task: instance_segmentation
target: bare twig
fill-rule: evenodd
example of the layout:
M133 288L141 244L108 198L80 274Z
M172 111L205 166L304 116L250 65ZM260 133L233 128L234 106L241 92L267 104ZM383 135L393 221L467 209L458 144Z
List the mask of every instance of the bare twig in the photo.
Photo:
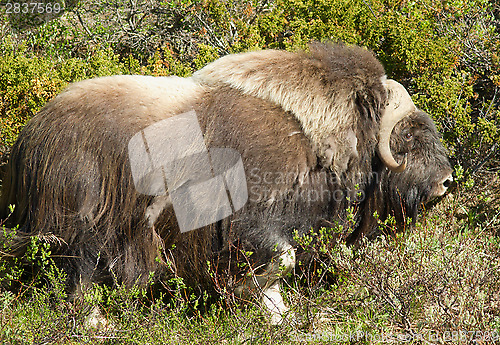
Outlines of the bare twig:
M369 4L364 0L363 1L363 2L370 10L373 16L377 19L378 19L377 15L375 13L370 5L371 4Z
M74 11L76 14L79 22L82 26L87 35L89 36L91 40L94 40L94 36L93 35L90 31L87 26L84 22L78 9L75 9Z

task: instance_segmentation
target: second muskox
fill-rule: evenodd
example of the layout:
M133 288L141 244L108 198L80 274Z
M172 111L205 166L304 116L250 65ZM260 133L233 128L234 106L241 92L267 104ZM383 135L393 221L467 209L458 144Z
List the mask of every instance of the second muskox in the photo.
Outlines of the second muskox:
M273 323L278 323L286 308L280 294L280 266L291 271L295 264L294 231L302 234L327 222L345 223L348 206L356 205L355 224L348 241L352 243L377 232L376 213L381 221L393 214L401 227L410 218L415 221L421 204L444 194L451 181L451 168L437 131L429 115L416 108L407 92L400 84L386 78L383 67L370 51L357 47L317 43L310 46L310 51L295 53L271 50L230 55L213 62L189 78L130 76L118 76L93 79L73 84L51 101L26 125L12 149L0 202L0 219L7 218L10 204L17 206L7 222L11 225L20 224L17 248L24 248L22 240L34 235L54 235L60 240L51 248L68 274L68 288L73 292L93 282L145 283L153 271L160 280L170 273L182 277L190 284L213 285L207 262L222 275L239 256L236 251L252 252L249 267L254 267L253 277L245 280L245 274L236 279L235 290L240 293L255 288L270 311ZM134 177L135 161L131 160L131 152L143 152L143 156L151 155L152 147L130 148L134 138L145 139L150 128L164 128L156 124L190 112L196 118L194 131L181 126L154 132L155 137L166 156L175 151L178 158L184 155L167 137L186 143L194 142L198 125L202 134L201 144L209 150L222 147L238 154L243 165L246 202L233 212L191 231L182 232L172 195L182 188L196 184L184 175L173 184L167 179L175 164L185 164L178 171L193 169L203 176L200 160L152 162L146 163L156 166L154 183L166 181L165 191L160 185L152 194L143 191ZM225 189L231 191L225 179Z

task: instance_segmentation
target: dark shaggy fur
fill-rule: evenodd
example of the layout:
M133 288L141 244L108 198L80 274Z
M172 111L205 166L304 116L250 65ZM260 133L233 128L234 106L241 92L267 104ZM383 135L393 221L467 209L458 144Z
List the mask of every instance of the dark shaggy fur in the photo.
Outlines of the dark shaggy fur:
M233 258L233 246L253 251L256 264L267 263L280 250L294 244L292 230L304 233L327 222L345 222L347 207L356 203L356 228L348 241L353 242L365 235L372 236L376 229L374 210L383 219L393 213L401 225L406 217L416 218L419 204L431 198L437 185L451 170L433 123L427 114L419 112L400 122L392 134L392 147L396 158L408 152L408 167L403 173L391 173L381 163L376 152L379 117L386 95L380 80L384 69L371 53L356 47L315 45L310 53L286 54L289 65L301 72L305 63L310 70L310 88L307 80L292 81L301 85L293 94L309 93L311 103L316 96L346 104L331 104L333 108L350 109L343 119L322 119L350 125L347 132L335 127L332 132L305 134L308 113L298 115L292 110L286 110L274 100L225 84L202 87L186 100L174 100L161 107L160 100L146 90L142 91L153 80L145 77L104 79L76 84L48 104L26 125L13 148L0 202L0 218L6 218L9 204L16 204L16 209L9 221L10 225L21 224L19 235L55 234L62 241L54 245L53 252L66 257L60 260L70 277L69 286L76 287L79 282L103 281L112 277L127 284L144 283L151 271L173 273L187 278L189 282L210 285L206 262L225 269ZM201 229L180 234L171 205L167 205L152 227L148 223L145 210L160 199L137 193L132 180L126 145L134 134L155 122L191 109L196 111L208 147L233 148L241 154L247 178L249 200L245 206L230 217ZM338 135L329 146L339 145L333 163L337 170L325 163L319 146L333 134ZM268 79L288 85L290 68L280 68L280 60L270 65ZM356 185L364 197L357 200Z

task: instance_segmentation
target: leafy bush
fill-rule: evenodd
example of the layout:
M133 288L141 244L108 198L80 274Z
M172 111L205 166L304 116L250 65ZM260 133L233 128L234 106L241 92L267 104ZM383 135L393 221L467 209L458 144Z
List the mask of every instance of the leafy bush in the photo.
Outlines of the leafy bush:
M118 63L117 56L110 51L97 50L85 60L72 58L60 60L55 60L47 56L35 54L28 49L25 42L21 44L15 44L11 37L0 43L0 48L3 52L0 58L0 126L1 140L0 145L8 146L12 145L23 125L46 103L63 89L68 83L92 77L121 73L123 69L122 65Z
M462 193L457 193L429 217L422 219L411 232L382 237L372 242L366 242L355 248L349 247L337 236L347 229L321 229L312 236L308 235L298 239L299 246L313 256L314 265L309 264L306 272L308 293L304 294L301 285L291 287L297 308L310 326L321 330L322 338L326 340L342 339L346 334L360 343L393 342L405 340L409 342L449 342L455 344L466 344L473 340L493 343L500 340L500 304L499 300L500 284L495 277L500 269L500 241L495 234L480 227L471 227L471 217L459 219L453 216L462 208ZM333 283L334 289L325 285Z

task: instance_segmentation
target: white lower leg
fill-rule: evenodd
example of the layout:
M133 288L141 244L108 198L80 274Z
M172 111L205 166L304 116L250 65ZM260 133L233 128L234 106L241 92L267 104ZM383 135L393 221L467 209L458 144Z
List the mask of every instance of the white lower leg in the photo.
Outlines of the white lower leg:
M262 291L262 300L263 304L271 314L270 323L273 325L278 325L282 323L284 314L290 309L285 305L280 291L280 287L279 280L276 280L272 285Z
M86 329L109 330L114 329L114 326L112 322L108 320L105 316L103 316L98 306L94 306L90 314L86 318L84 322L84 326Z
M281 276L291 271L295 265L295 251L291 246L287 246L286 248L279 257L268 265L263 273L258 275L252 276L251 279L244 282L237 288L235 292L240 295L244 295L250 292L254 292L258 293L263 304L269 312L271 317L270 322L271 324L276 325L281 324L284 314L288 312L289 308L285 304L281 295L280 288L280 284Z

